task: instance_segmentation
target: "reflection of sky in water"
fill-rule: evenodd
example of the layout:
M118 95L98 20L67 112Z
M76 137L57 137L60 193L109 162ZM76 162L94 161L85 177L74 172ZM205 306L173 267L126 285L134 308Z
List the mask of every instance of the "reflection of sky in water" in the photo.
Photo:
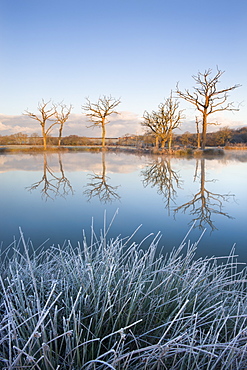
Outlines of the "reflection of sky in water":
M63 244L64 240L70 240L75 245L82 240L82 229L89 235L93 216L95 230L98 235L103 225L104 210L106 210L108 224L118 208L118 214L108 235L114 237L120 234L124 237L130 235L141 223L142 225L132 240L138 242L151 233L156 234L160 231L163 236L160 243L168 251L174 246L178 246L189 229L188 225L192 219L188 211L178 213L173 218L173 209L191 200L193 196L200 188L200 178L194 179L196 160L178 159L173 158L169 161L172 170L182 179L181 189L175 186L176 193L174 199L176 203L170 202L170 210L165 208L166 200L157 192L159 184L150 183L144 188L143 183L143 172L154 163L155 158L121 154L106 153L105 168L105 179L108 184L113 187L121 186L115 189L121 199L101 204L98 197L94 197L88 202L85 191L90 180L87 174L102 173L102 153L93 154L87 153L70 153L62 155L62 162L59 162L57 154L47 155L47 163L52 173L59 178L61 174L61 163L63 172L73 188L74 194L68 193L66 197L58 196L53 200L41 198L41 186L30 192L27 188L41 180L44 173L44 164L43 155L14 155L0 156L0 189L1 193L0 240L4 242L4 246L10 245L14 235L18 238L18 227L21 227L26 237L31 239L35 247L50 238L47 246L51 244ZM198 248L198 255L221 255L228 254L234 243L241 260L247 261L246 220L246 212L247 198L246 192L247 178L247 162L224 159L205 160L205 188L214 193L223 194L235 194L235 198L229 197L228 202L223 202L223 211L234 218L230 219L222 215L212 214L213 222L217 229L212 232L209 226ZM202 232L196 228L190 235L191 242L195 242Z

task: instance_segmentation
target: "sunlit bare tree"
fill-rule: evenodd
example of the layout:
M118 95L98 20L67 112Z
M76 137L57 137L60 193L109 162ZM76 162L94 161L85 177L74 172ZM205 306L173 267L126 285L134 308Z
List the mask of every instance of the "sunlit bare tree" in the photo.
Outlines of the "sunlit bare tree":
M25 111L24 115L26 115L35 120L38 121L41 126L43 140L44 150L48 149L47 148L47 139L53 128L58 122L55 116L56 110L56 106L55 104L51 104L51 101L45 102L42 98L42 101L38 103L38 110L40 114L38 115L37 115L33 113L28 110Z
M159 139L163 137L162 132L164 132L164 137L168 136L167 135L166 126L160 126L160 120L158 115L157 112L153 111L150 113L146 111L144 111L142 125L143 126L147 129L147 132L151 132L155 137L155 146L157 150L159 146ZM162 129L163 127L163 131Z
M150 113L146 111L144 112L143 117L142 126L148 129L147 130L155 135L155 145L157 149L159 146L159 141L161 141L161 148L163 148L168 140L168 147L170 151L171 149L172 140L173 134L173 130L179 126L183 117L182 112L178 110L179 104L177 100L173 99L171 91L170 97L166 99L164 103L159 104L157 111L153 111Z
M57 122L59 125L59 131L58 142L58 146L60 146L61 145L62 133L65 122L67 121L71 113L71 111L73 107L70 103L69 107L62 103L59 103L55 108L55 115Z
M202 73L200 71L196 76L192 76L196 84L193 88L194 92L190 92L187 88L183 93L179 88L177 84L177 93L179 97L187 101L195 106L198 111L202 114L202 149L205 149L207 128L208 124L216 124L212 122L208 122L208 118L211 114L222 111L235 111L239 109L233 107L233 102L227 103L228 96L228 92L234 90L242 85L237 84L227 88L222 89L218 89L218 85L220 81L220 79L224 72L218 69L216 74L212 76L212 71L213 70L209 69Z
M105 148L106 126L106 124L110 122L108 118L109 118L110 115L115 114L120 114L114 109L121 103L120 99L116 99L110 96L102 96L104 97L100 97L96 103L92 103L89 99L88 97L86 100L86 104L81 108L87 112L86 115L93 124L88 127L93 127L97 126L101 127L102 133L102 148Z
M170 97L166 99L165 104L165 113L167 117L168 125L168 147L170 151L171 149L172 141L173 137L173 133L174 129L178 128L181 123L182 119L184 119L183 110L179 110L179 102L175 99L173 97L171 91Z

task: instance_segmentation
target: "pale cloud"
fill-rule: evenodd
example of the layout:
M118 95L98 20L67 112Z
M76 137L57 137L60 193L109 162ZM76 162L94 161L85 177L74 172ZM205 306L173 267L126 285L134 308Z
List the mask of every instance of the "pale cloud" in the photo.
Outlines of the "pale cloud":
M6 125L2 122L0 122L0 132L5 131L11 129L11 127L7 125Z
M31 134L35 132L39 132L40 128L37 122L37 124L36 124L29 118L23 115L14 116L0 115L0 134L3 135L9 135L21 132L25 134Z
M138 134L142 133L142 128L140 124L141 118L136 114L124 111L117 115L111 115L109 124L106 127L106 137L119 137L128 133L131 134ZM12 116L0 115L0 135L8 135L20 132L27 134L37 133L40 134L41 130L38 122L24 115ZM88 127L93 125L84 114L71 114L68 121L66 122L63 132L64 136L73 135L92 137L101 137L101 127ZM53 135L57 135L56 127L52 132Z

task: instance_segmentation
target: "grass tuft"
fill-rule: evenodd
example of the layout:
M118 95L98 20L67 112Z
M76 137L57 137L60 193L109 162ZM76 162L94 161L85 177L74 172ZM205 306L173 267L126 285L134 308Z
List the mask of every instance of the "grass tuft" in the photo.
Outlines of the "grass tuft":
M106 226L103 231L98 238L93 230L89 244L84 236L83 243L75 248L69 244L65 247L54 247L35 253L20 231L20 240L12 245L13 254L3 258L0 282L1 287L0 308L1 312L0 331L0 367L4 369L43 369L47 370L66 369L195 369L241 369L247 366L247 321L246 268L240 269L233 251L227 258L214 258L194 259L197 242L193 245L183 243L168 255L157 255L157 246L159 238L154 238L147 250L143 250L131 239L108 239Z

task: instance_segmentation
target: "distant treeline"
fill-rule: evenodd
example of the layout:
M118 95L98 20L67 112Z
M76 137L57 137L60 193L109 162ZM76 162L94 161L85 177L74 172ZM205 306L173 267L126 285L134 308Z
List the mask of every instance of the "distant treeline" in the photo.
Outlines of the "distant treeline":
M220 128L217 132L207 133L207 137L206 146L224 146L228 145L247 146L247 126L237 129L231 129L227 127ZM106 145L132 146L141 147L155 146L155 136L150 134L138 135L126 135L118 138L106 138ZM4 136L0 135L0 145L43 145L43 138L37 134L28 135L20 132L18 133ZM61 141L61 145L68 146L68 145L77 146L81 146L101 145L101 138L95 138L83 137L76 135L68 135L70 136L63 137ZM195 133L186 132L180 135L178 134L174 134L173 146L186 147L197 147L197 134ZM57 145L58 138L50 136L47 139L48 145Z

